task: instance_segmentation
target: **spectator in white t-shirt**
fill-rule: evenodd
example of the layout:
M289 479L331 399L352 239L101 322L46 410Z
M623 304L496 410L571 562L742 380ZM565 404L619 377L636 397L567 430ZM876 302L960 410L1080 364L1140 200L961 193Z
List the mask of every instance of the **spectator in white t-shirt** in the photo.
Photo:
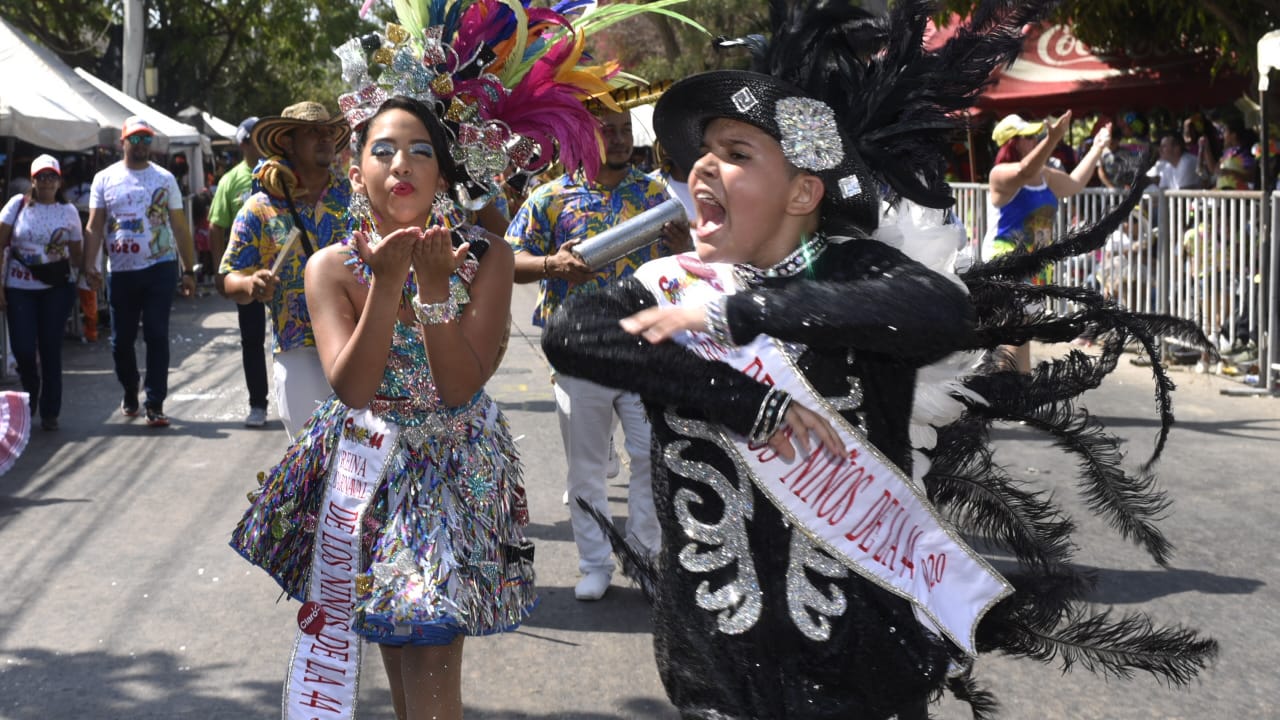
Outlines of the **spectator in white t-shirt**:
M146 392L142 406L148 426L163 427L170 423L162 408L166 397L169 356L169 318L181 260L181 292L184 297L192 296L195 288L193 239L183 209L183 197L173 174L150 161L150 146L156 133L144 119L136 116L128 118L121 133L124 159L99 172L92 182L86 256L92 258L105 245L108 261L108 297L111 311L112 349L116 375L125 390L120 410L127 418L139 415L139 390ZM146 349L146 378L140 378L134 346L141 318ZM85 269L95 288L102 283L95 267Z
M1157 186L1162 190L1177 190L1198 189L1203 186L1197 171L1197 158L1187 152L1182 137L1172 132L1162 135L1159 145L1159 158L1147 175L1157 179Z
M60 163L50 155L41 155L32 162L30 175L34 181L34 190L27 194L12 196L0 212L0 252L7 260L0 268L1 278L0 308L5 311L11 344L23 390L28 393L32 413L39 412L44 430L57 430L62 398L61 356L64 327L75 300L73 269L81 266L82 234L79 214L62 193Z

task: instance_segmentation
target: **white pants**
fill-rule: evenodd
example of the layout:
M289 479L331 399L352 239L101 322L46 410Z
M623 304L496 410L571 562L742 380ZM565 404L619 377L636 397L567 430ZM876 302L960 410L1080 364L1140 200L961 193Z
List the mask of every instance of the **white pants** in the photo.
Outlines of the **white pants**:
M660 547L660 531L653 500L650 452L651 429L638 395L609 388L584 380L559 374L556 378L555 391L559 423L568 463L567 486L572 527L580 558L579 567L583 573L601 570L612 571L614 567L609 541L594 519L578 506L577 499L581 498L605 516L609 516L606 474L615 411L621 422L630 463L626 536L639 551L655 554Z
M291 439L313 414L319 405L333 393L320 363L317 348L308 346L273 354L273 384L277 407L286 431Z

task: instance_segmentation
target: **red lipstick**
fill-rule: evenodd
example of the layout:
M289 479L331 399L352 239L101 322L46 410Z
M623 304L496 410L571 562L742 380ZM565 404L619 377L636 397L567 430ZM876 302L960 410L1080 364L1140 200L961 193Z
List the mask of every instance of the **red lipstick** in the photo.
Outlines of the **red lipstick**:
M415 191L415 187L410 183L402 181L396 184L391 190L392 193L398 196L407 196L411 194Z

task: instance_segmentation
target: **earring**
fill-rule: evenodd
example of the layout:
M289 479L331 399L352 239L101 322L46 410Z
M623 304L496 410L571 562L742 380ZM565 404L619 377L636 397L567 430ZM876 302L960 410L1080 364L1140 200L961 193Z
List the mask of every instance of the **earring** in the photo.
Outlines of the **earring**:
M456 207L454 202L450 195L444 190L440 190L435 195L432 211L433 218L446 218L452 215Z
M373 229L371 213L371 208L367 194L360 191L353 191L350 198L349 205L349 209L353 217L357 222L362 230L367 232Z

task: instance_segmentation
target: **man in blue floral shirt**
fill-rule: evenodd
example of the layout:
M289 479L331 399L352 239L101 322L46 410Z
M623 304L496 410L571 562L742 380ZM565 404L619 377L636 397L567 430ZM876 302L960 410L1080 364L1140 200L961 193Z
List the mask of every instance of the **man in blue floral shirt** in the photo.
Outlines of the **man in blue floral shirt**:
M286 108L280 116L261 118L253 128L252 139L267 159L254 171L254 191L234 218L228 247L218 272L225 275L225 294L242 305L258 300L266 303L272 314L274 386L278 407L287 432L292 436L331 392L320 364L304 293L304 267L311 253L349 236L353 226L348 207L351 191L349 181L335 166L335 160L351 134L343 117L332 118L320 103L304 102ZM298 242L286 248L287 238L296 227L301 231ZM276 272L272 272L281 251L287 252Z
M650 178L630 164L633 146L630 113L605 113L601 117L606 156L594 183L580 173L563 176L536 188L521 207L506 232L515 253L515 279L517 283L540 282L540 293L532 322L541 327L567 295L593 291L631 274L644 263L675 251L681 253L691 248L687 228L667 235L676 238L642 248L593 273L569 251L572 246L669 199L662 182ZM621 421L630 462L627 535L638 552L655 555L660 546L659 529L653 503L649 455L650 429L638 396L605 387L577 378L560 376L555 379L558 416L568 464L567 481L571 521L583 576L574 591L578 600L598 600L607 592L614 567L609 542L595 521L575 500L582 499L608 517L606 476L615 412Z

